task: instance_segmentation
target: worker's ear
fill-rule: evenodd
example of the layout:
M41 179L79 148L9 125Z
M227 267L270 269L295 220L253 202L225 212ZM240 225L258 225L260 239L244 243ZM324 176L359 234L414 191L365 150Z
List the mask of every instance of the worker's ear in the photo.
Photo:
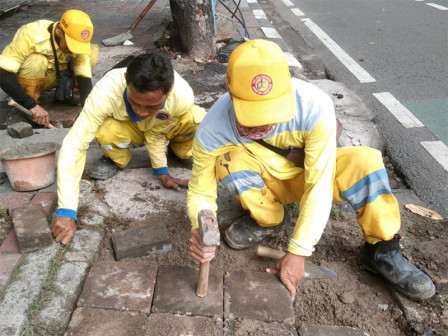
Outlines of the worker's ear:
M174 85L174 83L170 88L167 94L168 96L170 94L173 89Z

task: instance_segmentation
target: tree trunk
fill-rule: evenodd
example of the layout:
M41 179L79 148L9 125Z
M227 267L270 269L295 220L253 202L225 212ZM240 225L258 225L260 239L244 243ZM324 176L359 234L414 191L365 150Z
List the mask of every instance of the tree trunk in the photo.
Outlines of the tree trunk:
M211 0L170 0L171 13L178 32L180 39L181 46L190 57L207 58L216 53L216 45L214 35L214 27Z

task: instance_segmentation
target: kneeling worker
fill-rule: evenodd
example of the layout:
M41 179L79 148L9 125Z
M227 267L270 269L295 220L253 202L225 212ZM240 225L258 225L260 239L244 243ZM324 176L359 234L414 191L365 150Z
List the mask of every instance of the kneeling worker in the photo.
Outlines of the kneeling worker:
M55 96L55 101L64 102L72 99L73 91L75 84L73 77L75 77L79 91L81 106L83 105L92 88L92 69L98 61L99 53L98 46L90 43L93 33L93 25L88 15L80 10L73 9L65 12L58 23L47 20L39 20L25 25L18 29L11 43L5 47L0 57L0 87L18 103L30 110L36 123L43 125L49 125L49 113L37 103L42 92L56 87Z
M169 141L169 148L177 158L186 164L190 162L192 142L197 128L206 113L204 109L194 104L193 91L187 82L173 70L171 61L166 55L156 53L140 55L134 58L127 67L111 70L97 83L88 97L78 118L64 140L58 157L58 207L52 229L57 242L69 243L76 229L77 211L79 192L79 183L84 169L87 149L94 138L100 146L104 156L93 165L90 172L91 178L104 179L111 177L119 168L125 168L131 159L130 145L145 145L151 162L153 175L157 176L164 187L180 190L180 186L188 187L188 180L183 180L170 176L167 165L166 146Z

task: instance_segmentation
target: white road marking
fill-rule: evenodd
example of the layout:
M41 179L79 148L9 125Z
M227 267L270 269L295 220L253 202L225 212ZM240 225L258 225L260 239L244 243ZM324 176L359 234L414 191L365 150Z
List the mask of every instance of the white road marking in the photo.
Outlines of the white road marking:
M319 27L311 20L307 18L301 20L327 47L347 68L361 83L375 82L376 80L365 70L357 63L334 41Z
M418 119L389 92L382 92L380 93L373 93L374 96L386 107L405 128L422 127L424 126Z
M291 66L298 67L299 69L303 69L303 68L300 62L289 52L284 52L284 54L287 60L288 65Z
M431 6L438 9L443 10L448 10L448 8L434 3L426 3L426 5Z
M289 7L290 7L295 5L289 0L282 0L285 5Z
M261 27L262 30L267 38L281 38L280 34L277 32L275 28L265 27Z
M448 170L448 147L441 141L423 141L425 142L421 142L421 144L442 166L447 172Z
M247 0L248 3L257 3L257 0Z
M253 10L254 15L256 19L267 19L265 12L262 10Z
M292 8L291 11L297 16L303 16L305 15L300 9L296 8Z

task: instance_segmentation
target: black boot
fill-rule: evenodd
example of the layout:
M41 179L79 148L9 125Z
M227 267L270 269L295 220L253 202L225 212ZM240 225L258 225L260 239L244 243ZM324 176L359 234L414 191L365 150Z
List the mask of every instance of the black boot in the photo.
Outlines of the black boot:
M255 220L250 217L250 215L246 215L235 220L225 232L224 239L229 246L235 249L245 249L261 241L266 237L284 230L291 222L291 216L285 207L284 209L284 218L278 225L270 227L262 227L257 224Z
M118 168L114 161L104 156L102 157L96 161L91 168L89 175L93 178L103 180L107 179L111 177L117 172Z
M360 261L362 266L375 273L379 273L393 285L395 289L407 297L413 300L421 300L431 298L435 293L435 287L431 278L402 256L399 243L400 235L395 235L394 239L387 241L382 241L375 244L370 244L366 242L362 249Z
M190 170L192 169L193 165L193 158L192 156L186 159L182 159L177 156L174 152L170 146L168 146L168 150L167 155L171 157L177 161L178 162L182 164L182 166Z

